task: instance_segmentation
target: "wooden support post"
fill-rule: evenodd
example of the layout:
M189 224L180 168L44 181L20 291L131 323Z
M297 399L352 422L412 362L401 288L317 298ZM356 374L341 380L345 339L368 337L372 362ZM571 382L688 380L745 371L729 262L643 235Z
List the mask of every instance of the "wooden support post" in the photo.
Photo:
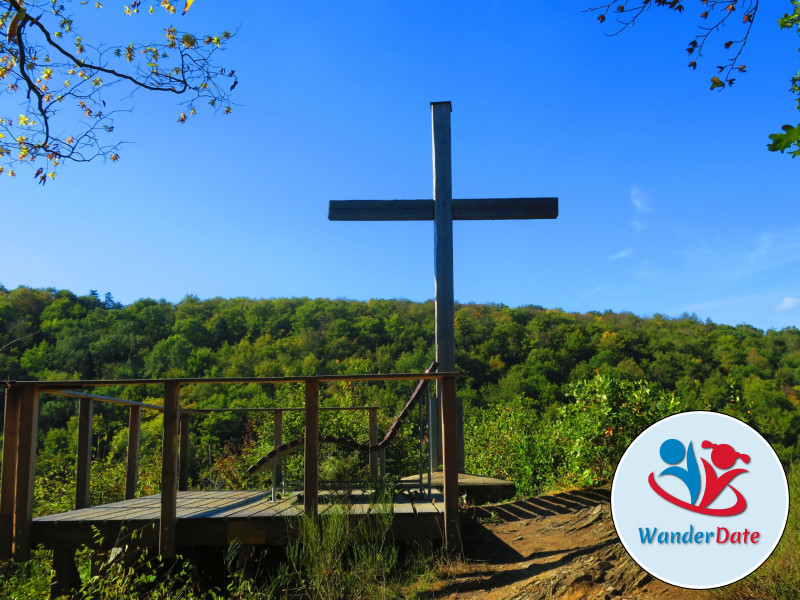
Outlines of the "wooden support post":
M448 551L458 554L462 552L462 542L460 534L458 508L458 454L456 424L456 389L454 376L442 379L442 394L441 411L443 424L442 429L442 434L444 461L444 473L445 541Z
M138 470L140 447L141 409L139 406L130 406L129 419L128 448L126 470L126 485L125 498L130 499L135 498L138 485Z
M14 511L14 531L12 555L15 561L20 562L26 561L30 558L31 546L31 529L33 510L34 479L35 475L39 404L40 395L38 386L24 388L20 413L16 476L16 483Z
M91 507L90 496L90 476L92 445L92 431L94 400L85 398L80 398L79 403L77 470L76 482L75 505L76 509Z
M318 497L318 463L319 457L318 453L319 439L319 380L306 380L305 389L305 434L304 469L304 509L307 516L317 517Z
M179 490L184 491L188 489L189 450L189 443L190 425L189 421L190 417L190 413L180 413L180 428L179 483Z
M433 185L434 221L435 283L435 317L436 329L435 333L436 359L439 371L454 372L455 368L454 294L453 271L453 225L452 202L451 137L451 118L452 107L450 102L432 102L431 107L433 135ZM430 448L437 467L443 460L442 442ZM443 401L442 380L437 383L439 403ZM443 422L443 415L438 415L439 423Z
M283 442L283 435L282 431L283 423L283 411L277 410L273 412L274 422L273 432L274 440L274 448L278 448ZM272 480L273 494L276 487L280 485L283 477L282 470L282 459L278 459L273 467L272 474Z
M0 477L0 560L9 559L12 555L13 524L17 467L17 457L19 426L20 407L22 396L22 389L15 387L6 388L5 399L2 458L2 473Z
M179 390L179 383L169 382L165 384L163 421L161 503L159 550L161 556L167 558L174 558L176 554L176 523L178 451Z
M58 548L53 551L53 575L50 586L50 598L54 599L65 596L71 596L81 588L81 579L75 563L75 549L68 549Z
M377 408L369 408L369 443L371 447L378 444L378 431ZM369 477L376 481L379 479L380 475L378 471L379 467L378 464L379 460L378 451L376 450L369 453Z

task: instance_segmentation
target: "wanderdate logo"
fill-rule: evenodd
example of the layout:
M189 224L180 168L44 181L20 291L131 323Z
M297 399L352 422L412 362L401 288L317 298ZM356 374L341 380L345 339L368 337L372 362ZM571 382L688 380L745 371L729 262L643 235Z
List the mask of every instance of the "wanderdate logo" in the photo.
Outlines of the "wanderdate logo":
M632 558L652 575L670 584L696 589L707 589L729 584L747 575L760 566L773 551L783 532L788 514L788 488L781 464L771 447L755 430L737 419L714 412L686 412L658 421L635 439L626 451L617 468L612 487L612 515L619 538Z
M686 486L690 499L689 503L666 492L656 481L655 473L651 472L648 478L649 485L657 494L667 501L686 510L702 514L718 516L730 516L742 513L747 507L746 499L739 490L731 485L732 480L749 471L743 468L731 469L739 459L746 464L750 462L749 455L737 452L730 444L715 444L705 439L700 446L704 449L711 449L710 456L711 462L701 457L703 472L699 469L692 442L688 443L688 451L680 440L672 438L661 443L660 455L664 462L673 465L660 472L659 477L668 476L675 476ZM736 502L728 507L711 508L710 506L726 489L730 489L735 494ZM700 494L701 488L705 489L701 498ZM685 466L678 465L685 461Z

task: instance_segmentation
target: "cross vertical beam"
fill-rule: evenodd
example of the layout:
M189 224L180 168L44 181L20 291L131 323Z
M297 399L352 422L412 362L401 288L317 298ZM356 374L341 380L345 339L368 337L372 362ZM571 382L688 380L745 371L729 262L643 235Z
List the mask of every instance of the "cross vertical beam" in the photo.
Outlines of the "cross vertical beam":
M455 372L455 364L453 245L452 183L451 152L451 102L431 102L433 149L434 248L435 258L435 343L436 359L440 371ZM431 450L431 459L436 469L442 461L441 444L437 443ZM430 425L440 431L441 417L437 409L432 416L435 421ZM437 405L441 406L443 385L441 379L437 383Z

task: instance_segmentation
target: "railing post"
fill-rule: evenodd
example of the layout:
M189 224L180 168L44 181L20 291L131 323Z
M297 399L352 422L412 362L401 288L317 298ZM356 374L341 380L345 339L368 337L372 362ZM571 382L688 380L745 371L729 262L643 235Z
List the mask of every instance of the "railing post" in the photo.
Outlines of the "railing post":
M448 551L460 554L462 549L462 544L459 526L458 501L458 458L456 406L456 394L455 377L449 376L442 379L441 413L442 417L442 433L445 521L445 541Z
M180 413L180 453L179 458L180 462L179 471L179 490L184 491L188 489L189 448L190 422L189 424L190 413Z
M369 442L370 446L375 446L378 442L378 433L377 408L369 408ZM369 453L369 472L370 478L377 481L380 475L378 471L378 451L376 450Z
M33 511L34 479L35 475L38 422L40 392L38 386L24 387L20 412L15 494L14 517L13 557L15 561L20 562L26 561L30 558L31 546L31 527Z
M7 387L5 394L2 463L2 473L0 477L0 560L11 558L12 554L13 523L17 469L17 455L19 428L20 406L22 395L22 389L15 387Z
M441 459L440 461L441 452L440 435L441 431L440 427L441 423L439 405L440 396L438 391L441 387L441 383L437 382L435 394L433 400L428 403L428 437L429 459L429 469L432 473L440 471Z
M318 504L318 461L319 431L319 380L311 379L305 382L305 437L304 460L304 509L306 515L316 517Z
M169 382L165 384L164 402L162 450L161 512L160 523L159 552L164 558L174 558L176 554L176 532L177 478L179 399L179 384L175 382Z
M130 406L129 419L128 448L126 470L126 485L125 498L130 499L135 498L138 484L138 469L140 449L140 440L141 410L139 406Z
M76 509L86 508L90 506L90 476L92 445L92 428L94 403L92 399L82 398L79 401L78 442L76 487L75 504Z
M464 414L463 401L461 397L456 397L456 426L457 436L458 458L458 469L459 473L465 473L465 463L464 418Z
M283 435L282 431L283 421L283 410L277 410L273 412L274 422L274 448L278 448L283 442ZM278 460L273 467L272 475L273 501L275 498L275 490L276 488L282 480L282 460Z

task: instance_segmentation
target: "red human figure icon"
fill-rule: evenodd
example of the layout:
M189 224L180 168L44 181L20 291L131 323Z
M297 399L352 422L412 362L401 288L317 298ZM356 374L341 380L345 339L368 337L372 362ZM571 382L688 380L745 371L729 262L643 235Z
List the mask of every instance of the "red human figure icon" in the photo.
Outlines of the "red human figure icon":
M704 494L699 506L704 508L711 504L736 476L749 471L741 468L725 472L718 476L715 470L705 459L701 458L704 467L706 484ZM750 457L746 454L736 452L733 447L727 444L715 444L707 440L702 442L701 447L705 449L712 448L711 461L719 469L730 469L739 458L747 465L750 461ZM730 514L738 514L746 508L746 501L739 491L730 485L731 490L736 494L737 501Z

